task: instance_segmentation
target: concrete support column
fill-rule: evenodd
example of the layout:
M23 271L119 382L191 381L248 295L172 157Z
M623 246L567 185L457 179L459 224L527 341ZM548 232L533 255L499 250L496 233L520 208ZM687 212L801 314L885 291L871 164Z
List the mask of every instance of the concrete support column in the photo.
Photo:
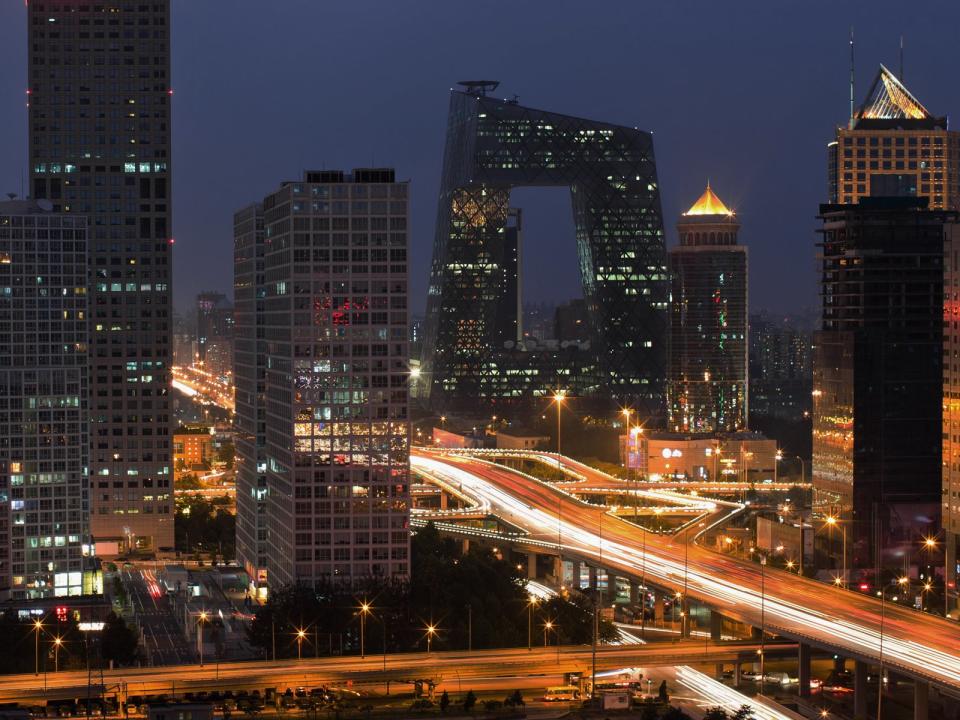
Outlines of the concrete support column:
M722 682L723 677L724 665L723 663L715 663L715 679Z
M742 680L742 663L738 661L734 666L734 681L735 687L740 688Z
M914 680L914 720L928 720L929 716L929 710L928 706L929 696L929 683L925 681Z
M470 539L464 538L461 542L461 548L462 554L468 554L470 547Z
M798 650L798 669L799 691L800 696L806 698L810 696L811 662L811 649L809 645L800 642Z
M537 579L537 553L528 553L527 572L527 578L533 580Z
M594 566L588 566L589 579L588 583L588 587L592 590L596 590L598 586L598 569Z
M631 579L629 583L630 606L635 608L640 602L640 592L639 583L635 580Z
M665 609L664 604L664 597L662 593L658 593L655 597L654 606L654 618L655 622L662 624L664 620Z
M854 716L855 720L866 720L867 716L868 684L867 685L868 665L858 660L855 661L854 676Z
M710 615L710 637L712 641L717 642L722 641L722 632L723 616L719 613L715 611L709 611Z
M447 493L441 490L440 495L440 510L447 510L449 505L449 497Z
M552 556L552 573L558 586L563 584L564 580L563 575L563 564L561 556Z

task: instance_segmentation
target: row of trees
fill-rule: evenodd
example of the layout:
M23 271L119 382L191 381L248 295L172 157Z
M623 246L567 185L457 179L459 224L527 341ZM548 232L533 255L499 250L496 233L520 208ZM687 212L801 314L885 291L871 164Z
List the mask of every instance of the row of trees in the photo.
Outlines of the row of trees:
M37 620L21 620L13 610L0 615L0 636L4 643L4 652L0 653L0 674L33 673L36 666L42 672L71 669L96 668L113 661L114 665L129 665L137 660L138 639L136 634L117 614L109 613L102 631L81 631L77 623L72 617L62 622L50 616L39 619L40 627L36 625Z
M181 552L195 552L199 547L202 551L218 553L226 560L235 558L235 539L236 517L229 509L230 499L226 496L211 501L201 497L185 495L176 498L175 535L175 548Z
M431 524L411 538L411 583L374 581L348 592L336 587L291 586L277 590L259 610L248 631L250 642L270 656L275 650L277 657L322 654L332 651L359 652L361 627L365 630L365 650L369 652L425 650L428 638L432 649L450 649L514 647L527 645L529 632L534 644L542 644L547 623L549 644L589 644L593 637L593 605L583 597L553 598L531 607L524 580L514 565L485 549L474 547L464 553L457 542L441 536ZM599 624L600 641L615 640L616 631L611 622L602 619Z

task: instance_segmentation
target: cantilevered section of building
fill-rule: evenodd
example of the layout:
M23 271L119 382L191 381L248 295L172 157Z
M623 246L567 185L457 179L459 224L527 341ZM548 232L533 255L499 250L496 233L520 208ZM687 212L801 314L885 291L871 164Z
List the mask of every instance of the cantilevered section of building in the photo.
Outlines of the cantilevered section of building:
M828 146L828 194L830 202L836 204L856 204L862 197L927 197L929 209L960 209L957 169L960 164L960 143L957 132L948 130L948 117L933 115L887 67L881 65L861 106L850 118L846 127L838 127L835 138Z

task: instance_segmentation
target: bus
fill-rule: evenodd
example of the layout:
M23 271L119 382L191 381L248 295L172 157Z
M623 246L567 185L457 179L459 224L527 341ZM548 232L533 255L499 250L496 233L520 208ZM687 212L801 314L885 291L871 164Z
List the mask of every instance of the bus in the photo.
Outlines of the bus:
M572 702L580 699L580 692L579 687L569 686L559 686L547 688L544 695L543 700L547 702Z

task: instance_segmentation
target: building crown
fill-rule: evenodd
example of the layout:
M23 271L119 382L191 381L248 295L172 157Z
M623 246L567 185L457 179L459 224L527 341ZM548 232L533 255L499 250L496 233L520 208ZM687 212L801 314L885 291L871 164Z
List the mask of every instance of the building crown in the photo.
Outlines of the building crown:
M697 201L683 216L721 215L733 216L735 213L728 209L712 190L708 181L706 189Z
M930 113L888 68L881 64L867 96L856 115L856 119L880 119L884 120L907 119L918 120L931 118Z

